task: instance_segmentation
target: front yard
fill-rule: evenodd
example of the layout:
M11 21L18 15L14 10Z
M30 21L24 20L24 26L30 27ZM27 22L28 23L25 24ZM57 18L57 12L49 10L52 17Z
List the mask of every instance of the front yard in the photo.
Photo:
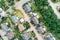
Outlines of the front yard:
M20 10L16 9L15 13L19 18L23 18L24 17Z

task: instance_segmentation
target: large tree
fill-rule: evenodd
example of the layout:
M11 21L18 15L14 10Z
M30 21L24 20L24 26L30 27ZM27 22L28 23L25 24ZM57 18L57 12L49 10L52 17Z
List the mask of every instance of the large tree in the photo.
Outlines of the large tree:
M57 18L57 17L54 12L51 6L49 5L48 0L35 0L35 3L38 11L39 11L43 18L42 19L43 21L41 22L45 23L46 27L47 25L48 31L49 31L56 36L58 37L56 38L60 38L57 34L60 34L60 22ZM39 19L39 21L40 21L40 20Z

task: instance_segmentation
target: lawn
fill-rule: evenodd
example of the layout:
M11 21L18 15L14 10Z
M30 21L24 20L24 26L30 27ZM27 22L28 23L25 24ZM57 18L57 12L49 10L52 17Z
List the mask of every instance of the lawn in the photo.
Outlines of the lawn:
M23 18L23 15L20 10L16 10L15 13L19 18Z
M0 40L2 40L2 38L0 38Z
M11 29L13 26L13 24L10 18L8 17L6 21L10 24L8 25Z
M36 9L35 3L31 3L32 9L33 10L35 10L36 12L37 7Z
M37 11L37 16L41 18L42 17L40 13L38 12Z
M21 24L20 23L20 21L18 19L17 25Z
M23 40L23 38L17 26L16 26L15 30L14 28L15 37L19 39L17 40Z

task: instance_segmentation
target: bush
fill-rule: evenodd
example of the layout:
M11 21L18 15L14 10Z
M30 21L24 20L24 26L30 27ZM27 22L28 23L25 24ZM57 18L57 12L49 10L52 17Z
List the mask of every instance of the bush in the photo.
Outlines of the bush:
M23 23L23 26L27 29L31 28L30 27L29 23L28 22L24 22L26 23Z
M55 3L59 2L59 0L50 0Z

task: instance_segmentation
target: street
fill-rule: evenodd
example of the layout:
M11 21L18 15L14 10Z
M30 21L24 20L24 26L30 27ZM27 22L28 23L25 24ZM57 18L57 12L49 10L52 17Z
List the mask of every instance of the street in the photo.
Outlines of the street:
M58 19L60 19L60 14L57 10L56 7L59 6L60 6L60 2L56 3L52 3L51 0L48 0L49 3L52 8L57 16Z
M30 18L25 12L22 7L22 5L31 0L22 0L16 4L15 3L15 7L21 11L23 13L25 21L27 21L31 27L31 31L32 29L36 35L37 39L39 40L43 40L42 36L38 33L34 26L30 23Z

